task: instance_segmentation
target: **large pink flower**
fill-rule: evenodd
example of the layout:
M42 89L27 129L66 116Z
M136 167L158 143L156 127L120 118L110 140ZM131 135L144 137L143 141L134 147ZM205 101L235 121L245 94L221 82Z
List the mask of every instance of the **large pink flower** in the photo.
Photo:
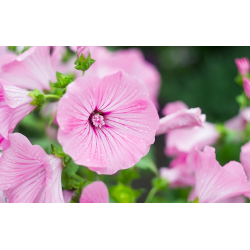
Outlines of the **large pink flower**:
M103 182L99 181L95 181L83 189L80 199L80 203L108 203L109 201L109 195L108 190L106 186Z
M50 82L56 82L56 72L52 65L49 46L40 46L36 47L32 47L23 53L10 59L13 60L6 59L5 63L0 59L0 77L15 86L22 88L31 90L38 89L42 91L43 89L48 90L50 89Z
M105 77L102 80L97 77L91 76L85 76L77 79L75 82L68 85L66 94L60 99L58 107L57 118L59 125L58 139L63 147L64 152L70 155L77 164L84 165L100 174L113 174L121 169L130 168L144 156L148 153L150 144L154 143L156 130L158 129L159 119L157 112L153 104L149 101L146 87L142 82L134 77L119 72L115 74Z
M204 122L201 127L196 126L192 128L175 129L175 130L169 132L166 137L166 144L165 153L169 156L173 156L177 155L181 153L187 153L189 152L195 147L199 149L203 149L206 145L211 145L215 143L219 137L219 133L216 129L214 124L206 122Z
M9 145L3 152L2 156L0 159L0 190L4 190L4 194L8 201L8 202L23 203L59 203L64 202L62 193L61 180L62 165L60 159L54 156L46 154L44 150L38 145L33 146L26 137L19 133L9 134Z
M30 93L27 91L11 85L0 79L0 122L1 126L0 127L0 148L2 148L1 144L4 139L8 139L9 133L12 133L18 123L28 114L35 109L35 106L29 104L33 101L33 98L27 95Z
M223 167L216 161L215 154L215 149L211 147L206 146L203 152L196 150L194 154L194 165L196 182L195 191L195 196L199 198L199 202L204 203L225 202L227 199L238 196L243 195L246 193L250 193L250 185L247 180L247 177L241 164L237 162L232 161L227 164Z
M85 75L94 75L102 78L107 75L113 74L119 71L135 76L142 80L145 84L149 93L150 100L158 107L157 99L160 86L160 75L155 66L145 60L143 55L140 50L136 49L118 50L120 51L112 52L108 51L105 47L91 47L91 57L97 61L85 72Z
M160 175L164 178L169 182L171 187L177 187L194 186L195 184L194 168L192 162L190 162L190 158L191 154L180 154L177 158L171 161L170 166L169 168L164 167L159 170L160 171Z
M161 118L159 124L159 128L156 132L156 135L159 135L164 134L176 129L183 128L188 128L196 126L198 126L202 127L202 124L205 120L205 115L202 115L201 112L200 108L191 108L193 109L181 110L177 111L174 113L164 116L166 117Z

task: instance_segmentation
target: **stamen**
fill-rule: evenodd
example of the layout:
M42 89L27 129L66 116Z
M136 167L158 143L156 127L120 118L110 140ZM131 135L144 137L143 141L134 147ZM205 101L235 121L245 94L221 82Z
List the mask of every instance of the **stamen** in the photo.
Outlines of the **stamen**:
M104 117L102 115L98 114L94 114L92 117L92 122L95 127L99 127L100 129L104 124L105 126Z

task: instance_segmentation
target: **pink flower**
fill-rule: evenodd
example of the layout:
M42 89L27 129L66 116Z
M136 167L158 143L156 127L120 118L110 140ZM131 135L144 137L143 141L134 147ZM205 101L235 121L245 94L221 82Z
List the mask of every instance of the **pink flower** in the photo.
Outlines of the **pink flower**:
M41 91L44 89L46 90L50 90L50 82L56 82L56 73L54 67L53 69L50 53L50 46L39 46L37 47L32 47L23 53L18 56L15 56L12 60L6 59L5 63L0 59L0 77L8 82L13 85L22 88L32 90L37 89Z
M2 156L0 159L0 190L4 190L4 194L9 203L60 203L64 202L61 185L61 179L62 165L60 159L51 155L47 155L41 147L37 145L33 146L26 137L19 133L9 134L9 145L3 152Z
M225 122L225 125L227 129L237 131L243 131L245 128L247 124L250 120L250 108L248 107L240 111L239 114L236 116L232 118Z
M54 46L53 49L51 57L52 65L55 70L63 74L67 75L72 74L77 78L82 76L82 71L77 70L76 71L74 62L76 61L76 56L74 56L67 62L63 62L62 60L63 56L66 51L66 50L65 46ZM73 52L76 52L76 48L75 51Z
M248 183L246 175L242 166L240 163L232 161L227 164L222 168L216 160L215 155L215 149L211 147L206 146L203 152L196 150L194 154L194 164L196 184L195 189L195 196L199 198L199 202L204 203L208 203L221 202L233 197L237 197L246 193L250 193L250 184Z
M160 171L160 175L164 178L169 182L171 187L180 187L193 186L195 185L195 181L194 170L192 162L190 162L190 155L192 154L180 154L177 158L171 161L170 166L169 168L164 167L159 170Z
M0 203L6 203L5 197L2 190L1 192L0 190Z
M145 84L149 93L149 98L157 108L158 106L157 98L160 87L161 78L160 75L155 66L145 60L143 55L141 51L137 49L133 49L121 50L114 52L110 52L104 47L91 47L91 57L97 61L85 72L85 75L93 75L97 76L101 78L107 75L113 74L119 71L135 76L142 80Z
M188 110L188 106L184 103L181 101L177 101L175 102L171 102L165 105L165 106L162 111L162 114L165 116L169 115L181 110Z
M8 138L9 133L12 133L16 126L24 117L35 109L35 106L29 104L33 101L33 98L27 95L30 93L27 91L11 85L0 79L0 106L1 104L0 113L0 146L3 140Z
M159 129L157 130L156 135L158 135L163 134L175 129L182 128L186 128L190 127L199 126L201 127L203 122L205 121L205 115L201 115L201 111L200 108L192 108L194 109L185 110L187 109L180 110L166 116L160 119L159 125Z
M5 200L5 196L3 195L3 191L0 191L0 203L5 203L6 201ZM2 152L0 152L0 158L2 156Z
M63 194L64 202L66 203L70 203L71 200L74 194L74 191L64 190L63 189Z
M235 62L237 67L240 74L244 76L250 71L250 64L248 58L242 58L240 59L235 59Z
M0 46L0 56L5 55L10 53L10 51L8 51L8 47L6 46Z
M41 115L44 117L48 117L50 119L54 117L53 122L56 125L58 125L57 118L57 112L58 102L53 102L49 103L46 103L46 104L42 106L41 111Z
M243 86L245 93L248 98L250 98L250 80L248 78L244 77L243 80Z
M250 142L247 143L241 147L240 160L248 177L249 180L250 178Z
M64 152L71 156L77 164L86 166L99 174L113 174L119 170L129 168L135 165L142 157L148 153L150 144L154 143L156 130L158 129L159 119L157 112L153 104L149 101L147 91L145 85L139 80L134 77L119 72L101 79L93 76L85 76L77 79L75 82L68 85L66 94L60 99L58 107L57 118L59 125L58 140L63 147Z
M90 52L90 46L77 46L77 55L79 58L82 54L85 59L88 57L88 56Z
M216 129L214 124L206 122L204 122L202 127L198 127L198 126L191 128L176 129L172 131L169 132L166 137L166 144L165 153L169 156L173 156L178 155L181 153L187 153L189 152L195 147L199 149L203 149L206 145L211 145L215 143L219 137L219 133Z
M108 190L106 186L103 182L99 181L95 181L83 189L80 199L80 203L109 203L109 195Z

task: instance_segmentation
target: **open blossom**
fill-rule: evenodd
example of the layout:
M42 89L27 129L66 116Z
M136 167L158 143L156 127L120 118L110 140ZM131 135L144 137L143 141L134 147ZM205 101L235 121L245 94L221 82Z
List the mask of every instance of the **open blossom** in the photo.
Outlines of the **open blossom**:
M160 119L159 125L159 129L156 131L156 135L164 134L172 130L180 128L185 128L197 126L202 126L202 124L205 120L205 115L202 115L201 112L200 108L194 108L190 109L185 109L177 111L174 113L168 115Z
M1 123L0 130L0 148L2 148L2 143L4 139L8 139L9 133L12 133L18 123L28 114L35 109L35 106L31 105L33 98L28 96L29 92L14 86L0 79L0 125Z
M240 74L244 76L250 71L250 64L248 58L241 58L239 59L235 59L235 62L237 67Z
M62 164L60 159L51 155L47 155L41 147L37 145L33 146L26 137L18 133L9 135L9 146L4 150L0 159L0 190L4 190L4 195L10 203L59 203L64 202L62 193L61 180Z
M44 89L46 90L50 90L50 82L56 82L56 72L52 65L49 46L38 46L36 47L32 47L23 53L17 56L12 56L11 60L7 59L3 61L0 56L0 77L11 84L18 87L26 89L31 90L37 89L41 91Z
M223 167L216 161L215 154L215 149L211 147L206 146L203 152L196 150L194 154L194 164L196 184L195 189L195 193L194 197L198 197L200 203L205 203L224 202L233 197L244 195L246 193L250 193L250 184L247 180L247 177L241 164L237 162L232 161L227 164Z
M248 98L250 98L250 80L248 78L244 77L243 80L243 86L245 93Z
M214 124L208 122L204 122L201 127L196 126L192 128L188 128L176 129L169 132L166 137L166 146L165 151L166 155L171 156L179 155L181 153L187 153L191 151L195 148L202 149L207 145L211 145L215 143L219 137L219 133L216 129Z
M108 190L106 186L103 182L99 181L95 181L84 188L81 195L80 199L80 203L108 203L109 201L109 194Z
M115 52L110 52L104 47L91 47L91 57L97 61L85 72L85 75L92 75L97 76L101 78L107 75L113 74L119 71L121 71L130 75L133 75L142 80L145 84L149 93L149 98L157 108L158 106L157 99L160 87L161 78L159 73L155 66L145 60L143 55L141 51L137 49L133 49L119 50Z
M64 152L71 156L77 164L86 166L99 174L113 174L119 170L129 168L133 166L144 156L148 153L150 144L154 143L155 137L155 133L159 125L159 118L156 110L153 104L149 101L146 87L141 81L134 77L119 72L101 79L93 76L86 76L76 79L76 81L68 85L66 94L60 99L58 107L57 118L59 125L58 140L63 147Z
M170 184L171 187L179 187L194 186L195 184L194 168L192 162L190 162L190 158L191 154L187 154L183 153L184 154L181 154L175 159L171 161L170 166L169 168L163 167L159 170L161 177L165 178Z
M90 52L90 46L77 46L77 54L79 58L82 54L84 58L87 58Z

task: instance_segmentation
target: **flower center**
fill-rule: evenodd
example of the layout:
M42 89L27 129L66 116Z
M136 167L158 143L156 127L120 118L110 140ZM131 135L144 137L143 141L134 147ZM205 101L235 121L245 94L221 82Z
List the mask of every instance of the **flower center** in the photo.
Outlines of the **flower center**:
M92 119L91 119L94 126L97 127L101 128L104 124L105 126L104 117L102 115L98 114L94 114L93 116L92 114Z

